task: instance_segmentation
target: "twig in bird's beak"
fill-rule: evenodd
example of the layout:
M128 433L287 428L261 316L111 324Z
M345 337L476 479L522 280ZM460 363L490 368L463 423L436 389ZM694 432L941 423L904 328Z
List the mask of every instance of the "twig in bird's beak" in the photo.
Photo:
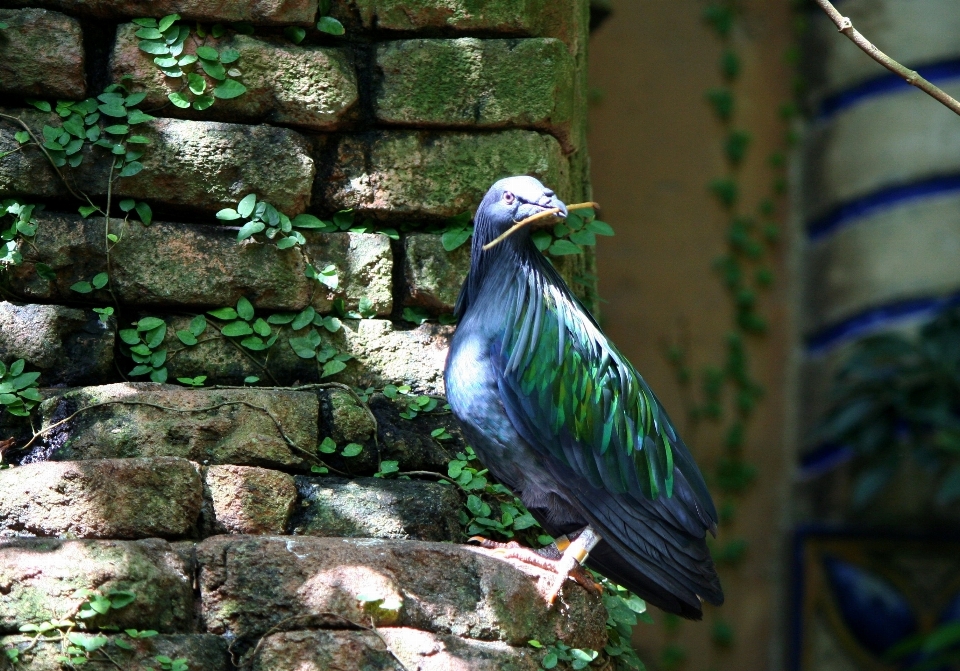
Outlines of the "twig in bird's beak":
M533 222L556 214L560 212L561 208L551 208L537 213L526 218L517 223L495 239L482 247L485 252L492 248L523 227ZM593 208L599 208L598 204L594 202L585 202L566 206L568 211L580 209Z

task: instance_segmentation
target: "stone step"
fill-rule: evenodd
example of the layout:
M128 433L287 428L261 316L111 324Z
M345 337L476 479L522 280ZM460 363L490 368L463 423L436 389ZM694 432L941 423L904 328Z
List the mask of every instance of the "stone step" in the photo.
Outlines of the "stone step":
M322 313L330 313L335 299L343 299L347 309L358 310L361 299L370 300L370 308L378 315L388 316L393 309L392 294L393 258L389 239L384 235L341 232L304 234L308 241L302 248L280 249L271 242L262 243L251 239L238 243L236 229L222 226L210 215L210 225L155 222L148 226L111 218L110 231L123 239L111 247L109 269L104 248L104 219L42 212L35 216L37 234L28 242L20 241L24 262L8 270L11 290L29 301L114 303L109 290L122 303L139 307L175 305L198 310L236 305L241 296L247 298L258 310L299 311L310 305ZM305 276L308 259L320 270L331 264L337 268L338 290L331 292ZM69 287L110 270L111 283L108 288L81 295ZM56 281L47 281L36 272L36 263L45 263L56 275Z
M86 93L85 58L82 29L79 20L59 13L35 8L21 9L0 9L0 21L9 25L0 41L0 93L26 96L71 99L83 99Z
M186 20L208 23L249 22L260 25L307 25L315 22L317 3L312 0L235 0L212 3L208 0L152 0L147 9L141 0L4 0L9 6L38 6L57 9L84 16L121 20L147 15L157 17L176 13Z
M194 632L193 567L190 557L179 553L171 543L157 539L133 541L105 540L67 540L19 538L0 540L0 634L19 634L20 626L75 616L87 599L78 590L94 590L106 598L113 592L132 592L136 598L127 606L87 620L88 626L94 629L109 625L140 630L152 629L163 633Z
M156 658L162 656L175 660L182 660L191 671L228 671L234 667L230 664L227 642L220 637L208 634L161 635L144 638L133 638L124 634L113 634L103 637L107 640L95 651L90 654L90 666L108 665L111 659L123 669L156 669L158 664ZM19 662L14 668L18 671L60 671L66 667L57 659L64 655L58 638L41 639L37 644L32 637L22 636L0 637L0 655L6 650L16 649L20 652ZM82 638L91 639L102 634L81 634Z
M202 505L202 487L200 477L194 465L184 459L172 457L34 463L0 471L0 535L43 536L101 539L135 539L155 537L175 538L191 535L196 527Z
M530 566L517 565L489 556L486 551L457 545L409 541L291 537L221 536L207 539L196 547L204 628L234 641L234 650L242 653L251 650L261 636L287 630L322 627L340 628L352 622L367 627L405 627L432 633L523 646L531 639L550 641L560 638L573 647L602 649L606 642L606 612L599 597L568 581L556 606L549 608L537 585L548 583L552 576Z
M470 268L471 247L469 241L451 252L447 252L443 246L440 234L411 234L404 239L404 261L403 266L405 285L404 305L420 306L438 313L452 313L461 289Z

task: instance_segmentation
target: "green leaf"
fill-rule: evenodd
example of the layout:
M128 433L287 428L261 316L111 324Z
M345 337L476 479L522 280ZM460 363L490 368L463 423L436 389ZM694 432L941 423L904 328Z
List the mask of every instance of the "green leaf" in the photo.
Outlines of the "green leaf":
M249 322L254 316L254 309L249 300L244 297L239 298L236 309L239 317Z
M202 111L210 107L214 104L215 100L212 96L204 94L205 95L200 95L195 98L192 104L193 108L199 111Z
M168 95L169 100L177 107L185 109L190 107L190 100L185 97L182 93L178 92L173 92Z
M231 307L225 307L209 311L207 313L216 318L223 320L232 320L237 318L238 316L237 312Z
M38 275L43 279L51 282L56 281L56 274L50 266L44 263L39 262L35 264L35 269Z
M292 221L292 226L305 229L324 229L332 227L329 224L312 215L306 214L299 214Z
M94 290L90 283L85 281L74 283L74 284L70 286L70 289L79 293L84 294L90 293Z
M219 211L215 215L217 219L225 221L230 221L235 220L241 218L241 215L235 210L231 208L226 208Z
M283 31L286 37L295 44L300 44L306 36L306 32L302 27L294 26L289 26Z
M441 237L442 244L445 250L449 252L453 251L461 246L468 241L472 234L472 229L463 228L465 229L449 230L443 233Z
M87 205L89 206L81 206L77 209L83 218L87 218L92 214L97 211L97 207Z
M152 210L148 204L144 202L138 202L135 207L135 210L144 225L149 226L152 222Z
M104 114L112 117L123 118L127 116L127 111L120 102L112 102L105 104L99 105L98 109Z
M140 343L140 337L138 332L134 329L121 329L118 334L123 342L129 345L135 345Z
M25 131L19 131L14 135L15 139L18 143L23 144L30 140L30 135Z
M131 144L148 144L150 143L149 139L143 136L139 135L133 135L127 139L127 142Z
M135 205L135 200L131 199L124 199L119 202L119 206L122 212L129 212L134 209Z
M322 377L326 377L334 375L344 370L346 367L345 363L336 359L333 359L323 364L323 372Z
M261 232L266 228L265 224L259 221L249 221L241 227L238 233L237 240L241 241L251 237L256 234Z
M556 256L578 254L582 252L582 250L579 246L568 240L562 240L555 240L550 246L548 252L552 255Z
M312 323L316 315L316 311L313 307L309 306L304 310L298 314L291 325L292 330L299 330Z
M215 61L218 60L219 54L217 50L211 47L207 46L201 46L197 48L195 52L198 57L202 59L211 60Z
M253 331L249 324L244 321L238 321L234 321L226 325L222 329L222 333L226 336L237 337L251 335Z
M325 437L318 447L318 451L325 454L332 454L336 452L336 444L330 436Z
M158 24L158 28L161 32L165 32L169 28L177 21L181 18L179 14L171 14L165 16L161 18Z
M226 79L226 72L224 66L218 62L201 59L200 62L201 67L206 74L215 80L222 81Z
M348 443L344 448L341 453L342 456L347 457L352 457L357 456L362 453L363 449L362 445L355 443Z
M267 318L267 322L271 324L282 325L288 324L296 318L296 314L292 313L278 313L271 315Z
M190 73L188 76L188 87L193 94L200 95L206 90L206 80L198 74L194 73Z
M335 18L327 16L323 16L319 20L316 27L320 31L331 35L338 36L343 35L345 32L343 25Z
M135 32L135 36L145 40L158 40L163 39L162 31L157 28L152 28L144 27Z
M221 99L231 99L239 96L246 92L246 87L241 83L232 79L226 79L219 84L214 90L214 97Z
M143 170L143 165L138 161L133 161L126 164L121 171L119 177L129 177L133 176L137 174Z
M161 384L166 382L168 374L166 367L162 368L151 370L150 377L151 381Z
M133 125L156 119L151 115L147 114L137 109L128 110L127 117L127 123ZM132 137L129 141L133 141Z
M176 334L178 338L184 345L191 346L196 345L198 342L197 338L194 334L189 331L185 330L177 330Z
M137 323L137 332L144 332L152 330L166 324L162 319L154 317L147 317L140 319Z
M49 102L41 100L27 99L26 101L27 103L44 112L51 112L52 108Z
M198 315L192 319L189 326L189 330L194 336L198 337L204 333L207 325L206 318L202 315Z
M240 52L234 49L228 47L222 50L219 55L219 59L221 63L226 64L232 63L240 58Z
M109 280L108 274L105 272L103 272L98 274L93 277L91 283L95 289L101 289L106 286Z
M250 217L253 212L257 202L255 194L251 193L246 196L238 203L237 210L240 216L245 218Z

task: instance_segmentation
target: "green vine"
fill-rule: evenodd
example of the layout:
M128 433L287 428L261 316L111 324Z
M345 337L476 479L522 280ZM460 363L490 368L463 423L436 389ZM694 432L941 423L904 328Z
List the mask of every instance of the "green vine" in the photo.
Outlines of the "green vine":
M776 151L767 159L772 175L769 194L752 207L743 207L740 171L749 153L753 134L738 124L738 84L742 61L733 36L744 11L739 0L713 0L704 10L704 19L722 45L719 67L721 85L706 91L705 98L722 130L726 173L710 181L708 189L727 218L726 252L714 261L713 268L726 290L733 312L733 327L724 335L726 355L722 363L706 366L695 376L687 359L686 334L667 348L666 354L682 392L692 429L706 421L718 427L721 433L720 455L708 477L718 497L722 541L711 543L711 551L720 572L738 567L750 548L745 538L730 537L739 501L749 491L758 471L743 455L749 427L764 390L751 368L751 351L754 344L767 333L768 323L759 308L759 298L774 284L771 255L779 239L779 219L786 189L784 151ZM674 639L682 623L677 617L665 620L668 642L661 651L660 662L664 669L677 669L687 657L686 650ZM718 613L712 614L712 642L717 649L728 649L736 644L735 627ZM783 122L791 121L794 105L782 109ZM784 147L791 147L795 139L787 126ZM691 388L699 376L699 390Z

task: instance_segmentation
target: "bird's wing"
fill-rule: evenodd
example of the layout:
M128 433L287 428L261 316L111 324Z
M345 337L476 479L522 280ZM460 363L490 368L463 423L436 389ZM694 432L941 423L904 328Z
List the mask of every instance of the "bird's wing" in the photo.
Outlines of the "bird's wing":
M664 522L701 539L705 530L716 531L717 514L699 469L655 395L633 367L606 338L588 312L570 292L551 267L544 273L529 273L512 306L508 306L507 328L495 356L501 361L500 396L512 424L539 453L557 459L595 488L636 503L664 518Z

